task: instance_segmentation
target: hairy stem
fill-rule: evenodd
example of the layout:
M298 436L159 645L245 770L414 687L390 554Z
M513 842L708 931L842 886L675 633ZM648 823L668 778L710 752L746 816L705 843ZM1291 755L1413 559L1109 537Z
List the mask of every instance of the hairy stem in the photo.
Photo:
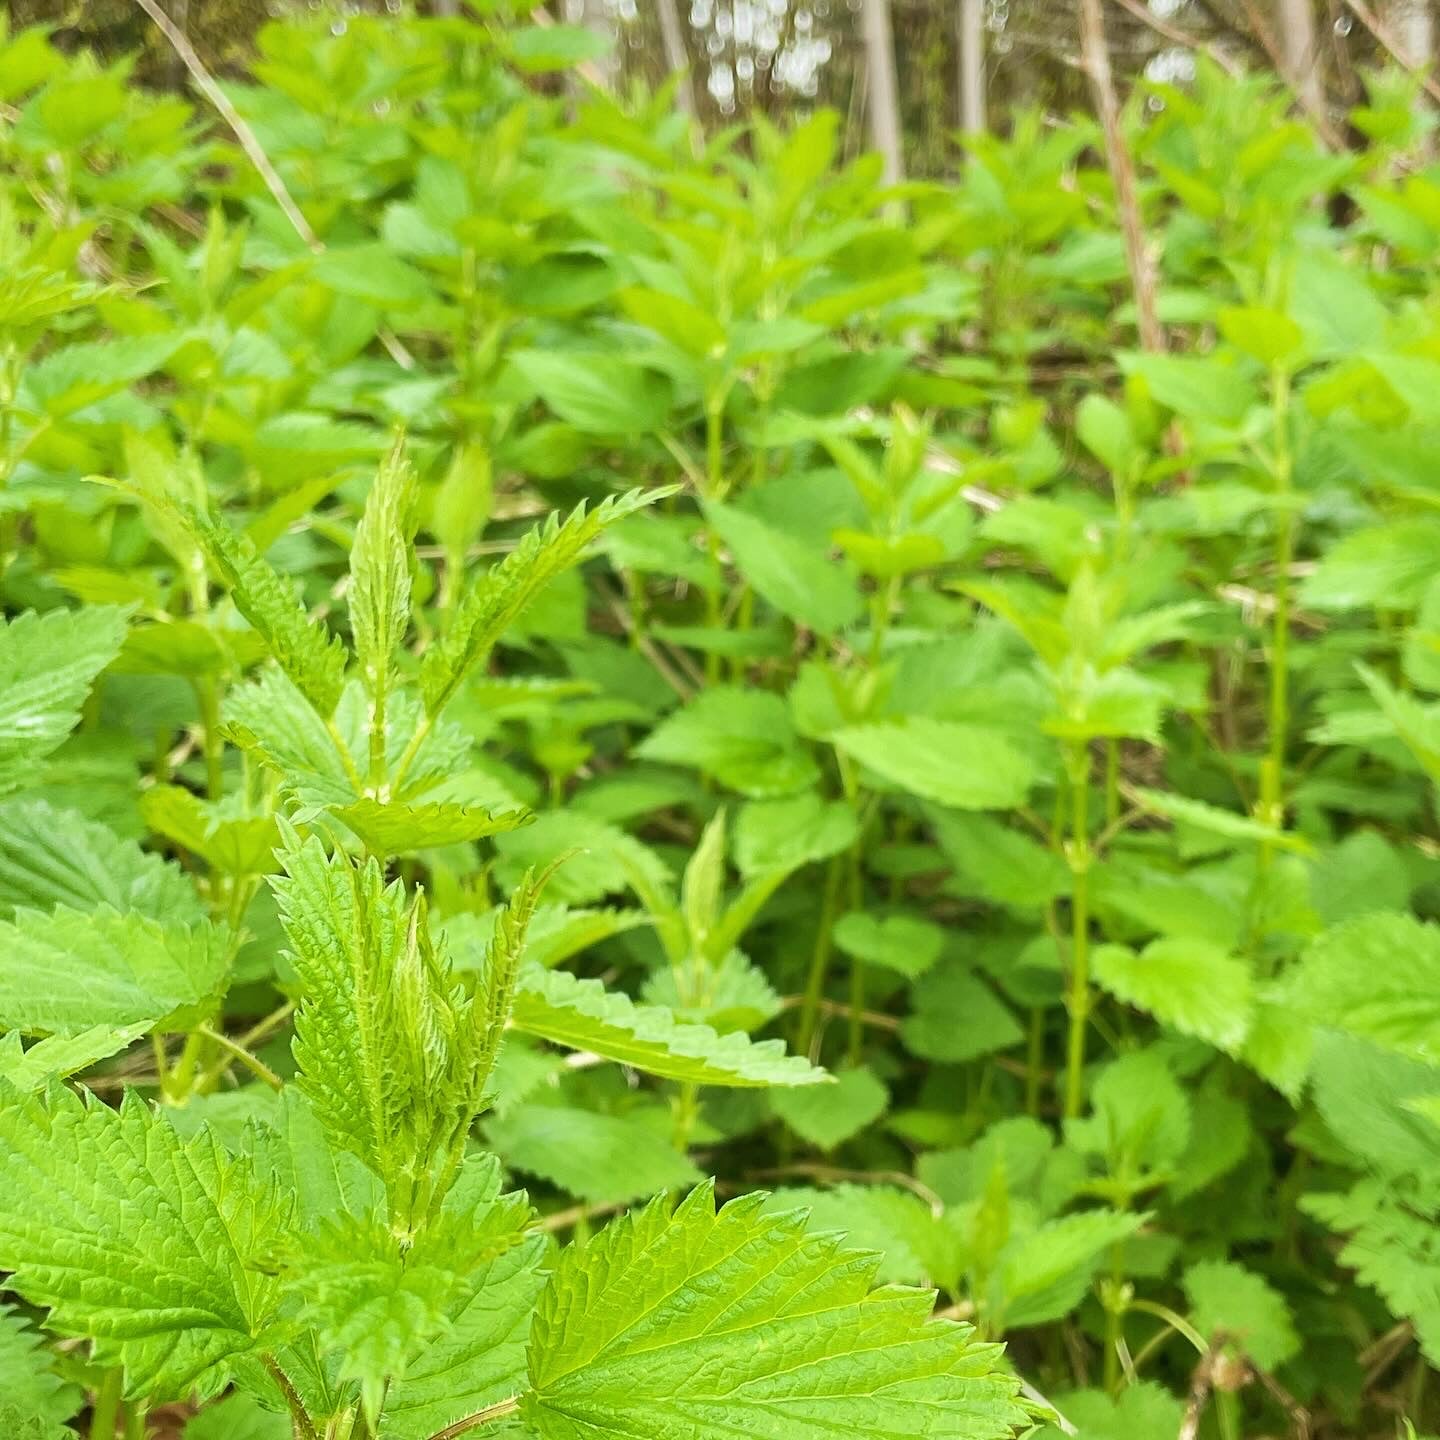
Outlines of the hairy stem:
M265 1367L280 1391L291 1417L295 1440L319 1440L318 1433L292 1381L272 1356L266 1355L263 1361Z
M516 1413L519 1407L519 1397L511 1397L454 1423L433 1435L429 1440L451 1440Z

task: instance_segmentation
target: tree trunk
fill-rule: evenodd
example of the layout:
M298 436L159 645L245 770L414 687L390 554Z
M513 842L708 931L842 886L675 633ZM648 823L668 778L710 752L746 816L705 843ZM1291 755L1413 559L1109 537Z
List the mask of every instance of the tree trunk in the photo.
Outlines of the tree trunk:
M888 0L862 0L862 19L867 61L868 102L867 106L872 146L882 154L884 162L884 177L887 184L899 184L904 178L902 135L894 45Z
M1134 164L1121 121L1120 108L1113 79L1101 0L1079 0L1082 62L1091 83L1103 129L1106 157L1114 188L1137 312L1139 337L1144 350L1158 352L1165 350L1165 335L1158 318L1155 281L1146 247L1136 185Z
M691 68L679 11L675 0L657 0L658 11L667 70L680 77L676 93L677 104L687 114L694 118L697 112L691 77Z
M959 0L958 29L958 81L961 129L970 134L987 129L987 92L985 63L984 24L985 0Z
M1297 94L1308 111L1323 110L1324 101L1313 0L1278 0L1278 17L1282 49L1289 74Z

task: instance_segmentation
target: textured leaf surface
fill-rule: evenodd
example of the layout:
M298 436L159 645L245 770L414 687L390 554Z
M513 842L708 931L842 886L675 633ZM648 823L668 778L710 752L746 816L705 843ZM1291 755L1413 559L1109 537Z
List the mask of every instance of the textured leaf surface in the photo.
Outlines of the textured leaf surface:
M1235 1263L1215 1261L1192 1265L1184 1275L1184 1287L1190 1303L1192 1324L1208 1339L1222 1334L1264 1370L1273 1371L1300 1352L1300 1344L1288 1305L1279 1293L1260 1276Z
M276 1290L258 1262L277 1237L286 1207L282 1198L259 1185L247 1164L227 1157L207 1131L186 1143L168 1122L131 1094L117 1112L58 1089L47 1099L21 1096L0 1082L0 1266L15 1272L9 1286L33 1303L50 1307L50 1326L63 1334L94 1336L101 1363L124 1364L129 1392L164 1399L217 1387L227 1360L250 1350L271 1319Z
M83 1394L78 1387L62 1380L55 1372L51 1357L33 1328L18 1313L0 1307L0 1419L5 1418L8 1410L16 1419L32 1423L47 1440L52 1432L62 1436L72 1434L63 1427L79 1409L83 1401Z
M185 1029L209 1011L222 994L230 962L228 933L203 921L191 927L161 924L137 913L120 914L105 907L88 914L62 907L48 915L32 910L19 911L13 921L0 923L0 951L6 958L0 970L0 1027L41 1034L74 1034L94 1026L167 1025Z
M442 802L411 804L378 801L364 796L350 804L334 808L334 814L375 854L390 855L471 841L517 829L531 821L531 813L522 809L494 811L481 807Z
M1249 966L1217 946L1195 938L1171 937L1152 942L1139 954L1123 946L1109 945L1098 947L1092 959L1096 981L1124 1002L1145 1010L1182 1033L1198 1037L1232 1053L1245 1043L1253 1010Z
M117 655L124 637L125 613L113 607L95 606L78 611L54 610L42 615L26 613L0 626L0 791L13 788L26 780L25 765L51 753L77 724L81 706L96 676Z
M52 1080L68 1078L123 1050L146 1033L147 1025L137 1024L127 1027L96 1026L71 1036L49 1036L25 1048L21 1046L19 1033L13 1031L0 1039L0 1074L19 1091L41 1090Z
M443 708L464 679L551 580L578 562L609 525L645 507L668 492L633 492L608 499L589 511L580 506L562 521L555 513L543 525L531 530L501 563L478 578L465 592L441 641L426 652L421 672L421 687L427 712L433 715Z
M800 1056L788 1054L780 1040L752 1041L742 1033L718 1034L709 1026L679 1021L665 1008L637 1005L627 995L607 990L599 981L578 979L565 971L544 971L531 964L522 975L511 1023L515 1028L576 1050L589 1051L654 1074L691 1083L730 1086L808 1085L827 1081L829 1077Z
M1020 1327L1041 1324L1062 1317L1079 1304L1108 1249L1136 1232L1146 1217L1104 1210L1096 1210L1069 1215L1044 1225L1008 1246L1002 1263L1003 1311L1007 1326Z
M542 1178L590 1205L615 1205L648 1198L661 1191L696 1184L701 1172L670 1142L671 1118L660 1109L633 1115L609 1115L576 1108L532 1104L515 1107L486 1125L486 1137L512 1168Z
M120 837L103 824L39 800L13 800L0 807L0 910L21 907L48 910L60 905L82 912L106 906L119 912L135 911L152 919L191 924L204 917L193 881L177 866L141 849L134 841Z
M1284 985L1285 998L1310 1021L1363 1036L1379 1045L1435 1063L1440 1061L1440 928L1400 913L1376 913L1357 917L1330 929L1309 946L1298 968Z
M1033 763L996 730L967 723L942 721L918 716L903 720L852 727L838 731L832 739L838 748L889 783L909 793L955 808L981 810L1022 805L1035 775Z
M265 641L266 647L293 684L323 718L332 715L343 684L346 654L341 639L328 633L323 624L311 619L287 582L265 560L247 537L208 519L195 520L196 533L212 563L230 590L236 606Z
M775 1111L790 1129L806 1141L822 1149L831 1150L857 1134L885 1112L889 1098L886 1088L870 1069L862 1067L836 1072L834 1085L806 1086L777 1092L770 1101Z
M567 1250L557 1265L536 1314L529 1359L531 1385L521 1412L544 1440L714 1440L743 1433L757 1440L831 1440L837 1435L999 1440L1025 1421L1014 1400L1018 1384L995 1373L998 1350L974 1343L967 1328L930 1319L932 1300L927 1292L871 1287L878 1257L844 1249L836 1236L808 1234L802 1213L767 1215L763 1195L748 1196L715 1213L711 1188L701 1186L674 1211L663 1200L613 1223L593 1241Z
M448 1310L444 1332L422 1348L387 1394L381 1433L396 1440L427 1440L446 1426L520 1392L525 1382L525 1356L533 1308L546 1280L541 1268L545 1253L545 1243L539 1236L485 1263L468 1278L462 1298Z

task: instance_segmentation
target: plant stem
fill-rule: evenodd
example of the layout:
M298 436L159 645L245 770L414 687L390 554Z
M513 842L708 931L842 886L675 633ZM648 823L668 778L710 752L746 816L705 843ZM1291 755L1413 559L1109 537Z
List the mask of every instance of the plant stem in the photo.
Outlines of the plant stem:
M195 680L194 686L200 713L202 732L202 750L206 774L207 797L213 801L223 796L223 741L219 733L220 709L218 690L213 680L205 678Z
M1090 1003L1088 975L1089 947L1089 872L1091 860L1089 841L1089 750L1082 741L1069 747L1066 758L1066 770L1071 792L1071 825L1067 856L1072 874L1072 940L1068 1005L1069 1016L1065 1108L1065 1118L1078 1117L1082 1108L1087 1025Z
M272 1356L266 1355L263 1360L264 1366L279 1389L290 1413L294 1432L294 1440L319 1440L316 1428L290 1378Z
M517 1412L519 1407L519 1397L511 1397L459 1421L434 1434L429 1440L453 1440L457 1437L489 1424L493 1421L505 1418Z
M89 1440L116 1440L119 1416L123 1390L123 1371L116 1369L106 1373L93 1403L89 1432Z
M820 922L816 932L810 968L798 1025L795 1049L801 1055L810 1055L832 949L831 933L837 912L842 876L842 857L837 856L830 861L827 871Z
M1289 440L1290 379L1287 371L1277 368L1273 376L1274 444L1273 476L1278 504L1274 557L1275 572L1268 719L1268 752L1261 768L1260 820L1278 827L1284 825L1284 767L1289 715L1288 678L1288 650L1290 619L1290 571L1293 559L1295 523L1291 505L1293 462ZM1274 848L1267 843L1261 848L1262 864L1268 865Z
M201 1025L196 1032L218 1045L262 1081L278 1091L283 1085L281 1078L262 1061L224 1033L206 1025Z

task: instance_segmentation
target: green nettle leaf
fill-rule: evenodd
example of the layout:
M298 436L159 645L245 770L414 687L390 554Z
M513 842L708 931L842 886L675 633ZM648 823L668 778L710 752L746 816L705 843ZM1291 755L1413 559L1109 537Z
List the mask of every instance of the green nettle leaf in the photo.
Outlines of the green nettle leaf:
M789 795L812 786L819 777L818 767L799 740L784 700L773 693L718 685L698 694L692 702L657 725L634 751L636 757L696 768L742 794L759 798Z
M1061 1318L1081 1302L1098 1267L1111 1248L1135 1233L1148 1217L1101 1209L1069 1215L1043 1225L1005 1247L998 1275L999 1297L996 1307L1003 1316L1007 1328L1032 1326Z
M977 810L1006 808L1023 804L1036 775L1033 762L997 730L978 725L913 716L906 719L845 728L831 736L835 746L888 783L916 796L960 809Z
M1330 929L1311 943L1299 964L1283 981L1283 996L1301 1015L1318 1024L1364 1037L1374 1044L1440 1064L1440 928L1400 913L1375 913L1356 917Z
M0 806L0 914L22 907L48 910L60 906L83 912L106 906L120 912L134 911L150 919L190 925L203 919L204 911L191 878L177 866L115 834L109 827L72 811L59 809L44 800L12 800Z
M625 994L607 990L599 981L578 979L564 971L547 971L531 964L522 972L511 1019L513 1028L580 1051L586 1051L667 1078L698 1084L738 1087L827 1084L831 1077L801 1056L788 1054L781 1040L752 1041L742 1033L719 1034L707 1025L678 1021L667 1008L637 1005Z
M336 1146L351 1151L384 1181L403 1223L413 1218L421 1177L438 1145L463 1137L465 1117L476 1114L490 1065L479 1063L487 1050L493 1063L495 1018L491 1010L465 1002L430 945L422 902L408 902L399 882L387 886L374 858L357 865L343 855L329 856L317 838L303 843L290 831L283 857L286 873L273 882L302 997L295 1025L295 1054L300 1070L299 1083Z
M150 1027L147 1022L124 1027L95 1026L71 1036L51 1035L23 1049L19 1031L12 1031L0 1038L0 1073L17 1091L29 1092L44 1089L51 1081L68 1078L123 1050L146 1033Z
M227 1156L207 1131L186 1142L168 1122L131 1092L117 1111L57 1089L45 1097L26 1097L0 1081L0 1266L12 1272L8 1285L29 1302L50 1308L50 1327L62 1334L93 1337L97 1361L124 1366L128 1393L162 1400L215 1391L225 1381L227 1363L254 1350L274 1319L278 1291L260 1263L277 1240L289 1206L283 1196L261 1185L247 1163Z
M342 1214L307 1233L289 1255L284 1280L288 1294L299 1301L301 1321L315 1330L322 1351L340 1355L339 1378L359 1382L363 1410L373 1427L390 1383L403 1381L411 1359L432 1342L449 1334L451 1314L472 1302L474 1283L487 1277L494 1262L518 1249L535 1258L531 1208L523 1196L500 1194L500 1166L492 1156L467 1162L433 1222L414 1239L397 1236L379 1213Z
M960 962L945 962L923 974L912 989L914 1011L903 1023L900 1032L906 1046L915 1056L948 1063L960 1063L1013 1046L1024 1038L1024 1033L1011 1012L988 985Z
M1174 1440L1184 1423L1186 1407L1160 1384L1152 1381L1130 1382L1116 1399L1100 1389L1057 1394L1053 1397L1056 1407L1086 1440ZM1034 1440L1061 1440L1067 1432L1052 1426L1039 1431Z
M1123 1002L1148 1011L1178 1031L1207 1041L1233 1054L1245 1043L1251 1020L1251 975L1246 963L1205 940L1187 937L1167 937L1153 941L1139 954L1121 945L1100 945L1091 956L1095 980Z
M832 1150L863 1130L886 1111L890 1097L883 1084L868 1067L836 1071L834 1085L797 1088L778 1092L771 1099L772 1107L790 1129L803 1139L823 1150Z
M1304 837L1240 814L1176 794L1141 788L1136 790L1136 797L1146 809L1170 819L1180 826L1189 826L1207 835L1238 842L1265 843L1301 854L1311 854L1312 847Z
M1286 1300L1261 1277L1237 1264L1228 1262L1206 1262L1189 1267L1184 1276L1184 1287L1191 1306L1190 1320L1205 1337L1223 1335L1227 1342L1250 1357L1262 1370L1273 1371L1298 1354L1301 1347Z
M862 610L861 596L852 578L822 550L736 507L710 502L705 515L732 554L736 565L758 594L791 619L823 634L832 634L855 622Z
M948 1440L1001 1440L1026 1419L1016 1401L1018 1383L995 1372L999 1350L975 1342L969 1328L932 1319L929 1293L892 1287L870 1290L879 1257L845 1250L837 1236L807 1234L803 1212L769 1215L759 1194L739 1198L715 1213L712 1188L702 1185L674 1209L664 1199L613 1223L595 1239L564 1252L538 1305L529 1352L530 1391L521 1400L521 1415L542 1440L578 1440L600 1434L637 1440L705 1440L742 1431L761 1440L814 1440L844 1434L944 1437Z
M566 519L553 513L544 525L533 528L501 563L475 580L465 591L440 642L427 651L421 668L421 688L427 713L434 716L449 702L467 675L479 665L508 628L554 578L578 563L607 527L673 492L662 489L610 497L594 508L577 507Z
M585 433L609 436L631 436L662 429L670 403L670 389L662 376L614 354L524 350L510 355L513 366L556 415Z
M937 924L914 915L902 914L875 916L865 912L853 911L841 917L834 926L833 937L836 946L856 960L880 966L911 979L929 970L940 958L944 941L944 932Z
M495 811L486 808L439 801L416 804L380 801L364 796L350 804L335 807L332 812L376 855L393 855L466 842L512 831L533 822L533 813L522 809Z
M79 611L55 610L40 616L30 611L0 625L0 794L26 782L29 768L55 750L79 721L80 708L97 675L117 656L125 634L125 612L112 607L92 606Z
M0 1027L32 1034L76 1035L94 1026L126 1027L137 1024L158 1028L185 1029L210 1015L222 996L229 973L231 942L227 931L203 921L190 926L160 923L134 911L122 915L105 906L86 913L61 907L49 914L21 909L12 921L0 923L0 947L6 958L0 973Z
M590 1205L619 1205L700 1181L700 1170L671 1142L673 1121L667 1109L652 1106L641 1112L611 1115L561 1106L525 1103L486 1123L485 1137L511 1168L542 1178Z
M41 1440L72 1436L65 1425L81 1407L84 1396L78 1387L64 1381L56 1374L49 1352L43 1348L40 1337L22 1317L9 1308L0 1307L0 1419L7 1422L6 1434L24 1436L23 1423L30 1423Z
M230 875L251 875L264 873L273 868L272 856L280 835L271 814L243 815L235 804L204 802L191 791L176 785L156 785L147 790L140 800L141 812L152 829L203 859L215 869Z
M382 739L386 697L394 682L396 665L410 621L411 599L411 544L415 523L416 477L398 442L380 467L358 525L350 555L349 610L353 641L362 679L376 707Z
M311 619L287 582L263 558L248 537L209 517L192 517L193 529L209 560L231 592L235 605L260 635L272 657L321 718L328 719L334 712L344 681L346 654L340 638L327 632L322 622Z

